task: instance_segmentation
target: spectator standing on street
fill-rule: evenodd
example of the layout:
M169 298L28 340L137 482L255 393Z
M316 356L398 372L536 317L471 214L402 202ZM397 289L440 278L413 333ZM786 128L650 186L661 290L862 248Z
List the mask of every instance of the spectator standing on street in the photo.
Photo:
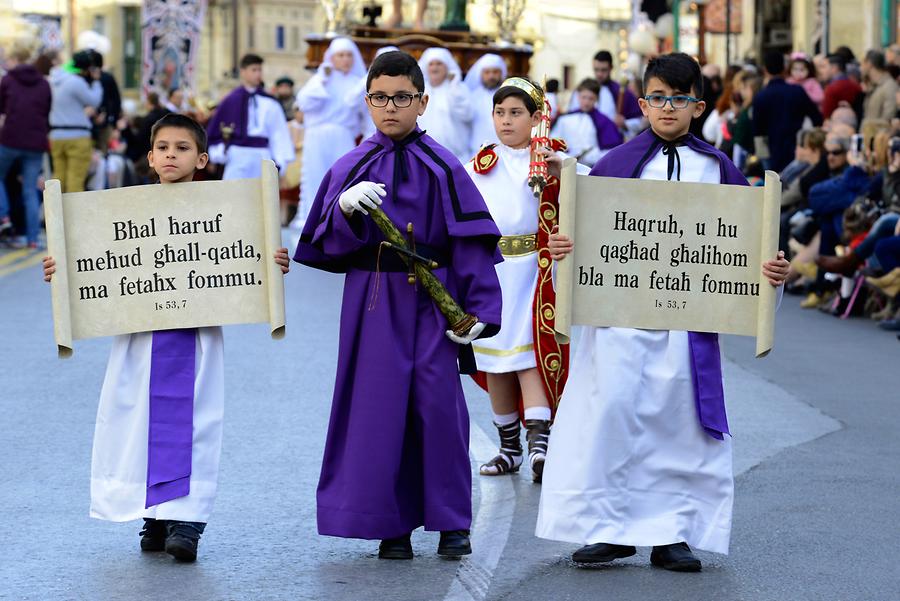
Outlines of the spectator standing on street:
M847 61L842 54L830 54L828 58L827 74L829 81L824 91L824 98L822 106L822 114L825 119L829 119L834 111L842 102L847 103L850 107L854 107L862 90L858 83L846 76Z
M27 244L31 247L37 247L39 227L39 200L37 187L48 142L48 117L51 106L51 94L50 85L36 68L28 62L31 53L25 48L17 48L12 51L8 65L10 69L0 82L0 112L5 120L0 136L0 233L11 228L9 195L3 183L13 165L19 162L22 180L22 197L25 208L25 223Z
M753 126L754 136L757 141L756 152L763 161L765 168L780 172L794 159L796 135L803 125L804 119L809 118L815 126L822 125L822 117L817 107L801 87L789 84L784 80L785 60L781 52L773 51L766 54L764 65L768 81L766 85L753 100ZM768 145L768 156L760 150Z
M93 146L91 137L92 125L88 112L93 114L103 99L103 89L100 81L100 68L91 64L90 52L82 51L73 55L73 66L76 72L72 73L60 68L54 70L51 74L52 100L50 115L50 145L54 177L59 178L63 193L83 191L90 164Z
M898 84L888 72L884 53L877 50L870 50L866 55L861 65L863 75L869 85L869 90L864 102L863 127L868 123L875 121L883 121L887 123L895 116L897 109L897 98Z
M102 70L104 63L102 54L94 50L86 50L90 55L91 65L99 70L99 81L103 91L102 98L97 109L97 113L93 116L94 130L93 134L98 148L102 153L106 155L109 140L122 113L121 102L121 96L116 79L110 72Z

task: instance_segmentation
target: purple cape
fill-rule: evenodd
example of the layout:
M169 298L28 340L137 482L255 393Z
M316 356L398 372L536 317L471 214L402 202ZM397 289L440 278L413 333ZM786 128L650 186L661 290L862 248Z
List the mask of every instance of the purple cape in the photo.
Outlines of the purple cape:
M624 94L622 109L622 114L625 119L639 118L643 116L641 109L636 97L627 87ZM618 106L618 99L621 87L619 83L613 80L608 80L604 85L610 89L617 106Z
M386 184L382 210L398 227L413 222L417 252L435 257L440 266L433 272L465 310L477 316L493 334L499 329L502 297L496 271L498 231L480 194L457 158L418 129L397 143L379 132L342 158L327 173L317 193L294 257L298 262L329 271L346 273L342 305L337 372L330 420L317 495L318 530L323 535L375 539L401 536L422 525L428 530L469 529L471 522L471 473L468 455L468 417L457 366L461 347L445 337L446 320L421 285L408 284L406 267L397 268L393 250L378 250L383 237L370 218L357 213L348 219L339 209L339 194L362 180Z
M624 137L613 121L603 114L596 108L594 108L586 113L591 119L595 128L595 133L597 141L597 147L602 150L613 148L624 142ZM582 114L579 112L573 112L560 115L559 119L563 119L570 115Z
M261 87L252 93L248 92L245 87L240 86L231 92L221 101L207 126L208 144L212 145L225 142L225 144L249 147L264 148L268 146L268 138L259 136L247 136L247 123L249 104L257 95L271 97ZM222 125L234 128L228 140L223 139L222 130Z
M720 440L729 432L726 414L722 381L721 359L717 333L689 332L689 344L692 361L692 374L696 396L695 400L700 423L709 435ZM647 164L664 145L663 141L650 128L627 143L612 150L595 164L590 174L595 176L627 178L639 178ZM720 163L721 184L748 185L747 180L726 155L717 149L690 134L681 140L684 145L701 154L712 156Z

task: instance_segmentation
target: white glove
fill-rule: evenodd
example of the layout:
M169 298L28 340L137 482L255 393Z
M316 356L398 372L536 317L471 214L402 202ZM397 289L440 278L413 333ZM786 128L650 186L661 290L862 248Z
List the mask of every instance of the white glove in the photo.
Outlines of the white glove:
M368 216L367 208L376 208L383 202L380 198L385 196L384 184L363 181L353 186L342 193L339 198L339 206L344 214L349 215L356 211Z
M485 324L481 322L476 322L470 329L468 333L461 337L456 335L452 330L446 330L445 333L450 340L458 344L463 345L469 344L479 336L485 328Z

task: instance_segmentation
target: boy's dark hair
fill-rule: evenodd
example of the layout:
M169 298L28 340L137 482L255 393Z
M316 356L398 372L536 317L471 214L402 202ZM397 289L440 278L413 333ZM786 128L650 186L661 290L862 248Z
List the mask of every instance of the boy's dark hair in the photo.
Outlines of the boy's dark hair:
M847 61L844 55L835 53L827 55L827 59L830 64L838 68L841 73L846 71Z
M653 58L649 61L643 77L643 89L647 90L650 79L657 78L677 92L691 94L698 98L703 98L703 81L699 65L695 60L685 53L672 53Z
M599 83L596 79L592 78L586 78L581 81L576 88L575 93L579 92L583 90L590 91L595 95L599 97L601 88Z
M384 75L392 77L399 76L404 76L409 78L416 89L419 93L424 93L425 89L424 76L416 60L410 55L401 51L392 51L381 54L374 60L367 75L366 86L368 92L373 80L378 77Z
M785 57L781 52L773 50L766 52L764 59L764 68L769 75L775 76L779 76L783 74L785 69Z
M610 52L605 50L601 50L596 53L593 58L594 61L607 63L611 65L613 64L613 60L612 56Z
M554 78L555 79L548 79L546 83L546 93L556 93L559 91L559 87L560 83L559 80Z
M178 128L188 130L194 139L198 148L198 152L202 154L207 152L207 135L205 129L193 119L185 115L174 113L168 113L156 122L151 129L151 148L152 148L159 130L166 128Z
M500 104L509 97L515 97L522 100L530 115L533 115L539 108L529 94L520 88L513 86L501 86L495 93L493 97L493 106ZM528 78L522 77L522 79L527 79L537 87L541 87Z
M256 54L249 53L244 55L241 59L239 64L241 69L243 69L252 65L260 65L264 63L264 61L262 57Z
M873 49L866 52L865 59L871 66L880 71L884 71L886 68L886 59L884 53L876 49Z

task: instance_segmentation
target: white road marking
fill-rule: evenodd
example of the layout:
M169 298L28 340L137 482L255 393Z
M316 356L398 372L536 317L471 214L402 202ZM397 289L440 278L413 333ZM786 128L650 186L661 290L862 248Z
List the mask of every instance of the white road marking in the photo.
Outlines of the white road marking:
M507 476L493 477L478 476L477 469L474 476L478 484L480 492L480 502L473 520L471 538L473 553L462 559L444 601L481 601L486 598L493 575L507 542L516 506L516 494L511 478ZM478 425L471 421L470 454L479 463L487 460L496 453L496 445Z
M734 459L734 476L740 475L786 449L795 447L842 428L841 423L806 403L779 386L764 379L727 359L723 364L726 401L733 439Z

